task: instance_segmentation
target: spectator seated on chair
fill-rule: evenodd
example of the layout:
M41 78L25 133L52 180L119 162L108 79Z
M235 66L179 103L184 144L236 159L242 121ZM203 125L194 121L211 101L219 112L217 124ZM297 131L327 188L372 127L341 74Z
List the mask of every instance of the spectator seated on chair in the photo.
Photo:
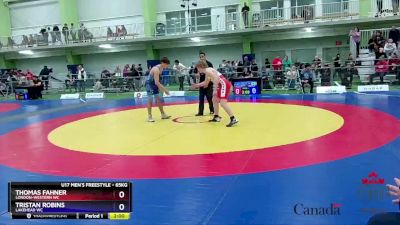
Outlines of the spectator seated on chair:
M393 53L389 61L389 66L390 66L389 68L390 72L388 73L392 73L396 75L396 78L399 82L400 78L400 60L396 53Z
M38 77L39 76L33 76L33 79L31 84L32 90L30 94L29 98L34 100L40 98L42 98L42 92L44 88L44 84L43 83Z
M357 69L355 69L353 64L348 62L345 68L344 67L341 73L341 79L342 85L348 87L346 88L351 88L352 86L353 79L354 75L357 75L358 73Z
M392 39L388 39L384 47L384 51L388 57L389 56L393 54L391 53L394 53L396 51L397 47L395 43L394 44Z
M324 64L326 65L322 66L321 71L321 86L331 86L331 69L329 65L330 64Z
M283 71L283 63L282 59L278 56L272 61L272 66L274 74L275 75L277 74L282 75Z
M281 72L276 72L273 77L273 81L274 87L280 86L284 87L285 85L285 75Z
M102 85L100 80L96 80L95 84L94 85L94 91L100 91L104 88L103 85Z
M300 77L302 85L303 93L305 93L305 86L310 86L310 93L314 93L313 92L314 83L316 78L314 71L311 69L311 65L310 64L306 64L305 67L301 73Z
M389 62L385 59L386 58L382 55L379 59L375 66L375 69L376 73L372 75L370 75L370 80L369 84L373 84L373 81L374 77L380 77L380 82L382 85L384 78L384 76L388 73L389 69Z
M292 66L290 70L288 67L286 74L287 84L289 89L295 89L296 83L297 78L298 80L299 75L298 70L296 66Z

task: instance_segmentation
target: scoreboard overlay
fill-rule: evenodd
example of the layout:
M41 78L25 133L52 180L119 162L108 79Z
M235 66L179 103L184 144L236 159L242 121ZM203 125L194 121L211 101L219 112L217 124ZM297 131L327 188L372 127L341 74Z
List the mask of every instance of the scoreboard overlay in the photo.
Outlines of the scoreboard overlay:
M129 219L132 208L132 184L129 182L49 182L45 183L31 182L10 182L8 188L9 192L8 211L11 215L13 219Z

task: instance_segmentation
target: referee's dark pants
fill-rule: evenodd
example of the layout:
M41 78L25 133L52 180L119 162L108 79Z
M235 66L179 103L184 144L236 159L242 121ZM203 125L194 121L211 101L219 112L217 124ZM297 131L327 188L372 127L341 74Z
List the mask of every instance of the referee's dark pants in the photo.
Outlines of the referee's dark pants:
M400 224L400 213L381 213L383 214L378 214L374 216L369 220L368 225L391 225Z
M199 109L198 114L203 115L204 113L204 99L206 96L209 106L210 112L213 113L214 113L214 109L212 99L212 94L213 90L212 85L211 87L205 88L200 88L199 93Z

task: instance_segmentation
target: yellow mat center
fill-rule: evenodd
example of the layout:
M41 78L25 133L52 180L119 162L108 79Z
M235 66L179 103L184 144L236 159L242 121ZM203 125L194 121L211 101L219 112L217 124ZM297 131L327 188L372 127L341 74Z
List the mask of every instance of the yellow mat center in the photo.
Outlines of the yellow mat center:
M122 155L185 155L230 152L271 147L300 142L326 135L340 128L344 122L342 117L330 111L312 107L293 105L262 103L231 103L230 105L240 121L236 127L226 129L225 124L229 122L229 117L221 110L220 114L224 117L220 124L204 122L212 117L199 117L190 116L197 112L197 104L177 105L166 107L166 112L183 123L177 123L170 120L161 120L158 109L154 108L153 112L156 123L146 123L147 115L146 109L135 109L105 114L76 121L62 126L52 131L48 137L51 143L64 148L83 152Z

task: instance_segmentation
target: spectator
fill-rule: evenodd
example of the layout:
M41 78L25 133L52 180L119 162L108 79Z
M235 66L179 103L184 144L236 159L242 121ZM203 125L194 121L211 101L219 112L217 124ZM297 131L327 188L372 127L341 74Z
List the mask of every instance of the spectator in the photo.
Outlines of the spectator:
M74 23L71 23L70 30L70 34L73 42L77 41L76 40L76 30L74 26Z
M128 77L130 72L131 72L131 69L129 64L126 64L123 70L123 77ZM135 65L133 63L132 68L132 70L135 69Z
M378 10L376 15L374 16L377 17L381 16L381 15L383 7L383 0L377 0L377 8Z
M139 72L139 76L143 76L143 71L142 64L138 64L137 72L138 71Z
M389 64L384 55L381 55L379 59L375 66L375 69L376 73L372 75L370 75L370 80L369 84L373 84L373 81L374 77L380 77L380 83L383 84L383 80L385 75L386 75L389 70Z
M62 29L62 33L64 36L65 43L68 44L69 40L69 29L67 24L65 23Z
M191 86L191 85L190 81L191 83L191 79L193 83L197 83L196 78L196 76L194 72L195 70L196 63L194 62L192 62L192 64L189 70L189 76L188 83L189 81L189 86Z
M135 91L139 92L141 89L141 74L143 74L139 71L139 67L138 67L133 64L132 65L131 69L132 73L133 81L135 83L133 83Z
M291 60L287 57L289 56L285 56L283 60L283 68L286 72L288 70L286 69L290 69L292 64Z
M57 40L57 38L55 32L56 31L51 31L51 28L49 27L48 26L47 31L50 35L52 39L52 43L55 44Z
M357 69L355 69L353 64L351 63L347 63L346 68L344 68L341 74L342 74L341 79L342 85L348 87L346 88L351 88L352 86L353 79L354 75L357 75L358 73Z
M104 88L100 80L96 80L94 87L94 91L100 91Z
M322 66L321 71L321 86L331 86L331 69L329 65L330 64L326 64Z
M313 20L314 18L314 9L313 5L306 5L304 6L303 7L302 18L303 18L305 23L309 23L309 20Z
M376 34L375 31L369 40L368 43L368 48L370 52L374 52L375 51L376 39Z
M393 43L393 40L389 38L387 42L384 47L384 52L385 52L387 56L392 55L397 49L397 47L395 43Z
M107 39L108 41L111 37L111 39L115 37L115 35L109 26L107 29Z
M258 71L259 69L257 64L256 59L254 59L252 60L251 69L251 73L253 77L258 77Z
M395 27L397 26L392 26L392 28L389 32L388 38L393 40L393 44L394 43L396 44L396 48L398 46L398 42L400 37L400 31ZM394 0L398 2L400 0ZM398 7L397 8L398 10Z
M126 34L127 36L127 31L125 26L123 24L121 27L123 37L125 38Z
M271 63L270 63L268 58L265 59L265 65L264 63L265 67L265 70L266 76L270 76L269 75L271 71Z
M296 66L292 66L292 68L288 70L286 74L287 84L289 89L294 89L296 84L296 81L299 76L298 70Z
M47 45L48 43L49 34L46 29L47 28L42 28L40 32L42 35L43 43Z
M346 61L346 65L348 63L352 63L350 64L355 65L355 62L352 54L350 52Z
M49 79L51 70L46 66L44 66L44 67L41 71L39 75L40 75L40 80L43 81L45 88L45 90L48 90L49 83Z
M248 60L248 56L244 56L243 61L243 68L244 66L243 70L246 74L248 70L249 72L251 68L251 63L249 59Z
M33 79L34 74L28 69L26 73L26 77L28 81L34 80Z
M384 52L384 48L382 47L380 47L378 52L374 55L376 55L375 65L379 60L380 59L382 58L383 55L383 59L387 59L388 58L386 53Z
M275 75L280 74L282 74L283 70L283 63L280 57L278 55L272 62L273 71Z
M315 56L315 58L313 60L313 64L317 70L318 69L321 68L322 61L319 56Z
M300 78L301 80L303 93L305 93L305 87L306 85L310 85L310 93L313 93L314 82L316 78L314 71L312 71L311 66L310 64L306 64L304 69L301 74Z
M32 46L38 42L34 39L34 38L32 34L30 34L29 37L28 42L28 46L30 47L34 47ZM37 38L37 35L36 36Z
M187 69L183 64L178 61L180 60L175 60L174 67L173 65L173 70L175 71L177 78L178 76L179 84L179 91L183 91L184 90L184 86L185 70Z
M243 7L242 8L242 14L245 27L246 28L250 27L249 26L249 14L250 8L248 7L246 2L245 2Z
M122 77L122 73L119 65L117 65L115 70L114 71L114 76L117 77Z
M333 78L335 78L337 74L339 78L340 76L341 78L341 69L340 54L337 54L335 58L333 59L334 61L333 76Z
M385 43L385 38L383 36L381 31L376 31L376 41L378 46L383 47Z
M359 56L360 44L361 39L361 35L360 31L358 27L355 27L354 29L350 31L350 34L349 34L356 47L356 58L360 57Z
M390 72L394 73L395 75L396 73L396 79L399 80L400 80L400 60L396 53L393 53L390 60L389 59L389 63L390 69L389 67Z
M111 77L111 74L109 70L104 67L103 68L101 74L101 78L107 78Z
M30 93L29 99L35 99L42 98L43 83L42 82L37 76L33 76L32 84L31 86L33 87Z
M399 9L399 0L392 0L393 15L396 16L397 16ZM396 41L395 43L397 43Z
M82 65L79 65L78 68L78 74L76 82L77 82L77 87L79 92L85 92L85 88L87 76L86 72Z
M237 65L236 71L237 77L244 77L244 66L242 61L239 61Z
M61 34L60 30L59 29L58 25L55 25L53 28L53 32L55 36L56 40L56 42L58 42L62 43Z

